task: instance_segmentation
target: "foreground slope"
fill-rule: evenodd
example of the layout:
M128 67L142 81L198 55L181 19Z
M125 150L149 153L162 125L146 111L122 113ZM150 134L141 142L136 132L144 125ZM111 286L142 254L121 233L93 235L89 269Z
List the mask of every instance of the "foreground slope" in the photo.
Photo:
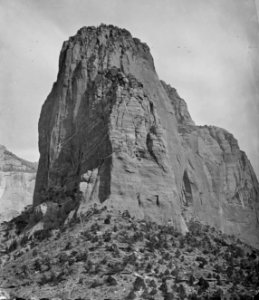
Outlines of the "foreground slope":
M20 244L14 243L5 249L5 254L1 259L6 262L2 265L0 272L1 287L11 294L24 299L50 299L71 300L75 299L96 300L112 299L116 300L144 299L155 300L188 299L252 299L258 291L259 271L259 253L235 238L223 234L208 226L202 226L194 221L189 224L190 232L184 236L169 224L163 225L142 220L137 220L126 211L121 213L95 206L90 208L85 214L57 230L53 231L47 230L39 232L30 240L22 239Z
M26 205L32 205L32 201L35 182L37 168L37 164L26 161L18 157L6 149L4 146L0 145L0 222L9 220L20 213Z
M148 46L132 36L127 30L111 26L102 25L98 27L85 27L79 30L77 34L64 43L60 55L58 76L50 94L43 105L39 122L39 141L40 159L34 197L34 208L47 200L45 195L54 189L66 193L81 190L85 200L80 202L79 211L76 203L69 206L80 214L86 211L91 202L103 203L114 210L129 210L131 214L138 218L163 223L169 221L183 233L188 231L187 224L189 220L194 219L235 235L246 242L259 247L258 199L259 185L251 165L244 152L240 151L237 142L231 134L224 130L216 127L196 126L191 118L186 105L174 89L158 79ZM47 197L51 201L56 197Z

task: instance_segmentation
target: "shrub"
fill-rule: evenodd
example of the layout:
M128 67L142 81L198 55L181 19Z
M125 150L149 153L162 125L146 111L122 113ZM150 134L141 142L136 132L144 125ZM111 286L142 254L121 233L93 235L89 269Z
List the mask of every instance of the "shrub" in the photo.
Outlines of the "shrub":
M106 280L106 283L110 286L116 286L117 284L117 280L113 277L110 275L109 275Z
M91 240L90 239L91 243L95 243L98 242L98 236L96 235L92 235Z
M200 287L202 291L204 291L209 288L209 283L206 281L208 280L206 280L202 277L200 277L198 284Z
M196 259L196 261L200 262L199 267L202 268L208 263L206 259L204 257L198 256Z
M174 297L173 293L166 293L164 296L164 300L173 300L174 298Z
M190 286L194 286L193 285L195 281L195 278L192 273L189 278L188 282Z
M110 242L111 240L111 232L106 231L103 236L103 238L104 242Z
M40 284L38 285L46 285L44 284L55 282L56 278L56 277L53 271L49 271L44 273L43 273L38 283Z
M126 210L122 213L122 217L128 219L126 218L131 218L130 214L128 210Z
M181 283L180 285L177 289L177 291L180 297L180 299L185 299L186 295L186 292L184 287Z
M87 260L87 262L84 267L86 272L89 273L92 271L94 265L92 261L91 260Z
M90 288L95 288L102 285L103 284L100 280L96 280L96 279L90 284Z
M148 285L150 286L148 287L156 288L157 287L156 283L154 279L150 280L150 281Z
M50 237L51 237L51 230L49 229L42 229L44 230L40 230L34 233L34 238L39 241L42 241Z
M172 269L173 265L172 261L170 261L168 265L167 264L168 269Z
M76 262L83 261L87 261L88 257L88 254L86 250L85 251L78 253L76 253L75 258Z
M105 219L104 222L104 224L110 224L111 220L111 215L108 214Z
M149 294L151 295L149 296L153 296L157 294L157 290L156 287L153 287Z
M164 295L168 293L168 288L166 282L166 280L162 280L162 284L160 285L159 289L162 293Z
M149 262L146 266L145 272L148 273L152 270L152 264L150 263Z
M133 285L134 291L137 291L141 289L146 289L146 285L144 279L138 276L137 276L135 280Z
M37 258L34 262L33 266L36 272L37 271L41 271L41 264L39 260Z
M100 225L97 223L96 223L92 224L92 226L90 227L90 231L93 233L95 233L100 230Z

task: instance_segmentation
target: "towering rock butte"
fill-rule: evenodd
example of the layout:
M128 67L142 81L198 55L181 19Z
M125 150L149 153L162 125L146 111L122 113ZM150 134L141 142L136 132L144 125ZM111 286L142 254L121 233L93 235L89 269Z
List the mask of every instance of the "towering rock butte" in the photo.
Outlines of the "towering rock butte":
M184 100L180 98L175 89L160 81L156 73L152 57L148 46L132 36L127 30L111 26L102 25L98 27L85 27L63 44L59 61L59 73L51 92L43 105L39 123L39 141L40 159L34 196L34 206L43 203L42 191L59 187L69 191L81 189L85 195L77 213L83 212L90 203L100 202L115 209L127 210L138 218L147 218L159 222L171 221L183 231L187 230L187 221L192 218L216 227L229 234L235 234L244 241L259 247L259 185L251 165L244 152L240 151L236 140L231 134L220 128L208 126L196 126L191 118Z
M28 205L32 205L33 192L34 188L37 168L37 164L29 162L18 157L9 151L2 145L0 145L0 222L9 220L17 215Z

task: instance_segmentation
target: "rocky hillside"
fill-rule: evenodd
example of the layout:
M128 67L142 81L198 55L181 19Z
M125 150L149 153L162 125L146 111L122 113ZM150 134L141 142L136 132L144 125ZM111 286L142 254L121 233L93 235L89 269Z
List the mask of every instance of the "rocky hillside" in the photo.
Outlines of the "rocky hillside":
M1 259L3 264L0 273L0 279L2 291L11 296L2 299L28 299L73 300L77 299L92 300L129 300L138 299L157 300L186 299L253 299L259 291L259 253L232 236L228 236L208 226L203 226L195 221L187 224L190 230L185 236L180 233L170 224L159 225L155 223L143 220L137 220L126 211L120 213L106 208L94 206L82 215L56 230L42 230L34 233L29 240L24 236L20 236L20 242L14 241L4 248ZM23 223L28 219L26 213L23 216ZM22 224L22 215L18 221Z
M175 89L160 81L156 73L154 63L148 46L132 36L127 30L111 26L102 25L98 27L85 27L63 44L60 56L57 80L42 108L39 124L39 142L40 158L34 197L34 206L36 207L52 197L45 196L53 189L68 193L72 193L80 189L85 199L80 202L79 213L85 212L91 203L104 203L108 207L115 210L127 210L135 217L164 224L168 220L183 233L188 231L188 222L193 219L215 227L229 234L234 234L247 243L259 247L259 185L252 167L244 152L239 149L236 139L226 130L211 126L196 126L189 113L185 101L181 99ZM69 207L76 212L78 208L75 203Z
M32 200L35 182L37 168L37 164L29 162L18 157L6 149L4 146L0 145L0 222L9 220L20 213L26 205L32 205Z

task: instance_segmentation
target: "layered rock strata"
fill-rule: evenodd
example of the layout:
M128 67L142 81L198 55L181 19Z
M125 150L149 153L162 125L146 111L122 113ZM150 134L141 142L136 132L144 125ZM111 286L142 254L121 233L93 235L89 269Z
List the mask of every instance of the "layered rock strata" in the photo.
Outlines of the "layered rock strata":
M39 122L39 141L40 159L34 197L34 206L38 206L45 201L43 196L45 192L53 188L67 192L82 190L84 197L79 209L82 213L90 203L99 202L119 210L128 210L138 218L146 218L162 223L170 221L182 231L188 230L186 223L190 218L215 226L225 232L238 235L241 239L258 245L258 203L259 187L255 174L245 154L239 150L237 142L231 134L220 128L204 126L196 126L191 118L184 100L180 98L175 89L160 81L156 73L152 57L147 45L132 37L128 31L111 26L102 25L98 27L85 27L79 30L77 34L64 43L60 55L58 76L50 94L43 105Z

